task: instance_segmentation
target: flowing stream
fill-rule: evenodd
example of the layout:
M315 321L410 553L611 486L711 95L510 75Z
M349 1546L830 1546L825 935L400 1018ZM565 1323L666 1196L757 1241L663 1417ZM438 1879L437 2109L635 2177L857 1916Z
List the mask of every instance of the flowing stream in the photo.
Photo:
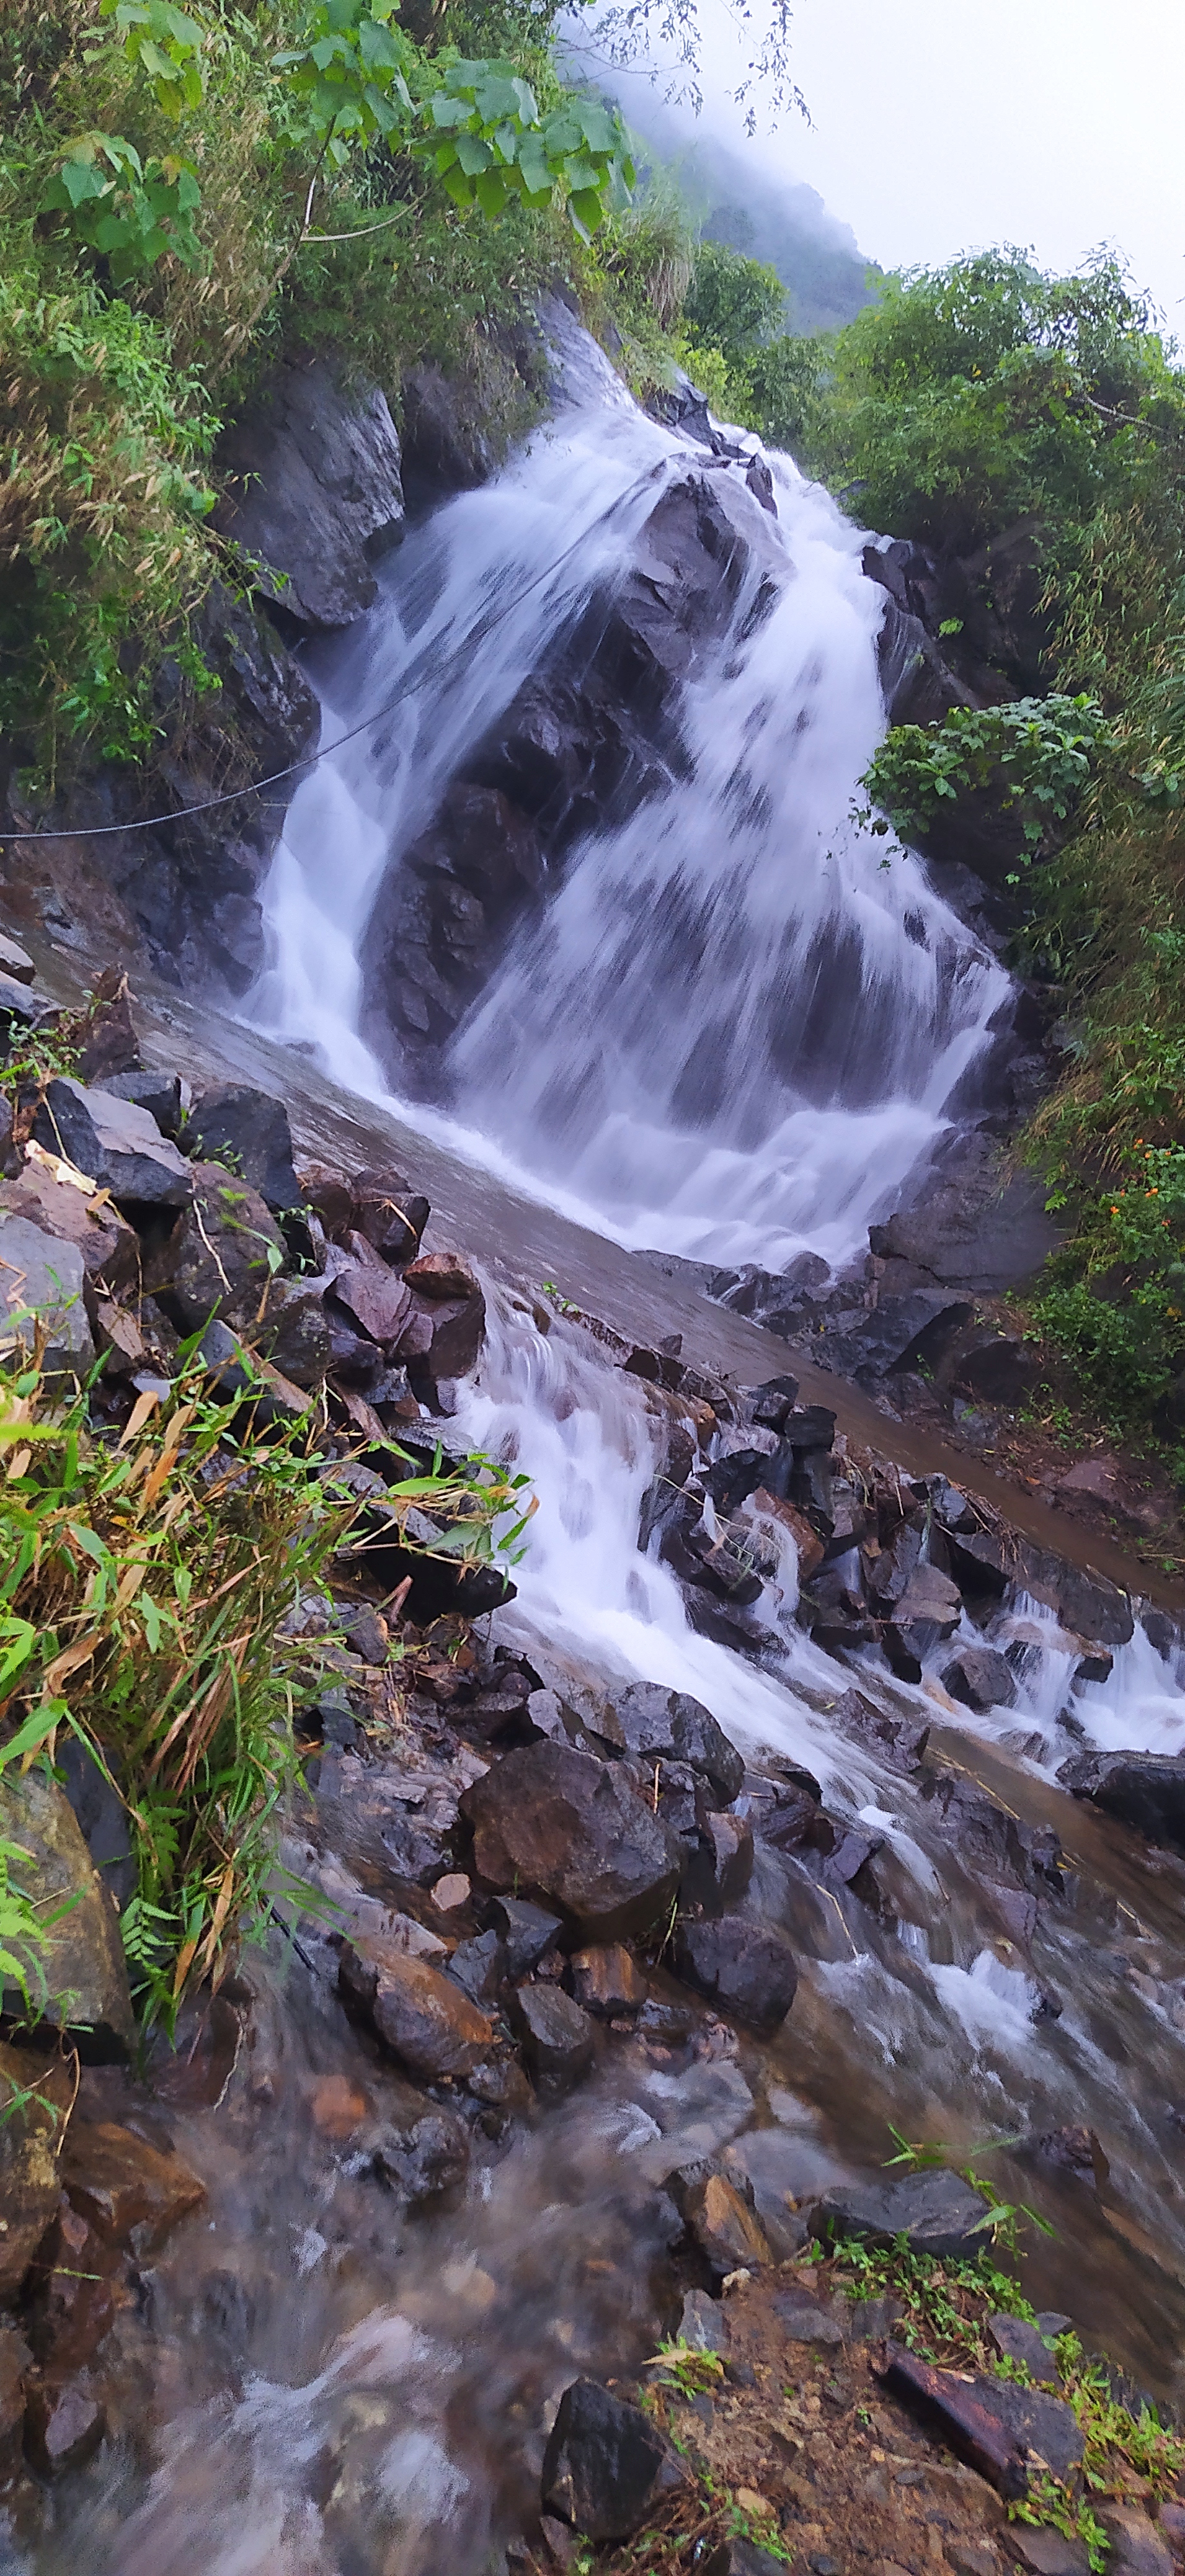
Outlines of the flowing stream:
M656 1464L643 1390L562 1319L543 1334L526 1304L491 1287L489 1341L457 1426L473 1444L526 1470L539 1500L512 1607L497 1618L505 1642L684 1689L709 1706L746 1754L808 1766L837 1817L879 1842L877 1910L835 1886L798 1921L802 1983L784 2031L767 2046L704 2028L674 2073L643 2040L619 2039L577 2097L478 2152L460 2205L410 2219L345 2149L360 2098L378 2120L396 2079L343 2019L317 1934L252 1959L250 2035L217 2111L179 2076L156 2118L209 2181L209 2208L145 2272L145 2317L121 2327L122 2375L102 2460L56 2488L48 2532L0 2546L11 2576L364 2576L494 2576L532 2504L549 2412L571 2376L635 2365L671 2317L663 2175L693 2154L726 2151L773 2214L886 2152L887 2121L960 2148L1090 2122L1112 2161L1108 2194L1005 2153L991 2169L1001 2190L1038 2201L1060 2232L1035 2250L1033 2293L1078 2315L1152 2386L1170 2387L1185 2328L1185 2217L1177 2108L1185 2109L1185 1989L1178 1956L1182 1865L1139 1850L1055 1787L1076 1648L1041 1606L1013 1601L989 1633L1014 1653L1019 1705L974 1721L869 1662L860 1685L880 1708L932 1722L935 1748L1027 1830L1056 1826L1067 1860L1025 1916L920 1785L832 1713L851 1678L796 1626L792 1545L761 1606L779 1645L758 1666L693 1632L672 1573L637 1550L638 1507ZM846 814L882 722L873 649L881 596L859 571L859 540L824 496L774 459L779 518L758 532L783 565L772 615L706 658L687 695L693 766L628 824L576 851L542 915L514 944L452 1048L450 1107L413 1118L615 1239L708 1258L780 1264L805 1245L838 1262L944 1128L1006 983L907 858L885 872ZM372 617L323 674L328 732L398 697L396 713L319 768L295 800L268 896L273 964L252 1006L259 1026L317 1055L338 1084L378 1100L387 1084L359 1032L365 928L380 877L423 826L448 776L613 566L686 450L597 384L494 486L451 503L408 541ZM1185 1748L1183 1678L1138 1629L1107 1683L1073 1693L1073 1728L1091 1743Z

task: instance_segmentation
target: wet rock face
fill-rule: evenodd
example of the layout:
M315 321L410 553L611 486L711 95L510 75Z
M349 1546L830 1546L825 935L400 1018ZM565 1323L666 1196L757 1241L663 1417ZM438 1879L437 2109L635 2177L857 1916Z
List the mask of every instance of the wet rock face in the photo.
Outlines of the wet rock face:
M176 1146L162 1136L151 1114L137 1105L64 1076L49 1083L33 1123L33 1137L43 1148L64 1158L110 1193L115 1202L176 1208L184 1205L193 1192L189 1168Z
M299 1204L300 1190L293 1163L292 1141L287 1112L281 1101L257 1089L242 1084L222 1083L209 1086L198 1100L187 1123L186 1148L202 1161L220 1160L242 1176L273 1212L293 1209Z
M385 397L377 388L347 384L332 361L287 360L219 442L215 461L225 487L214 520L220 531L260 560L259 588L304 628L331 629L349 625L378 595L373 565L402 536L404 515L399 442Z
M644 2414L592 2380L578 2380L565 2390L545 2452L542 2475L542 2500L546 2510L595 2541L625 2539L638 2530L664 2496L677 2491L685 2475L660 2434Z
M217 1162L186 1165L188 1202L168 1239L146 1268L146 1286L164 1299L171 1318L183 1333L198 1332L213 1314L241 1330L248 1330L266 1310L267 1293L274 1271L285 1257L284 1241L268 1208L255 1191Z
M674 1838L621 1777L618 1769L568 1747L544 1742L507 1754L461 1797L461 1812L473 1829L475 1874L490 1889L530 1888L553 1901L585 1938L606 1942L650 1931L670 1907L679 1883L679 1857Z
M0 2169L0 2209L5 2223L0 2233L0 2299L13 2301L57 2210L62 2190L58 2167L64 2117L68 2112L74 2089L68 2066L58 2059L0 2044Z
M61 2176L70 2205L106 2244L123 2244L136 2233L136 2242L145 2252L157 2249L176 2225L205 2201L205 2185L177 2154L160 2149L118 2123L72 2120L61 2156Z
M769 2036L782 2025L797 1989L797 1966L790 1943L776 1926L761 1924L745 1917L727 1916L722 1919L684 1923L677 1927L674 1956L677 1973L725 2014L762 2036Z
M696 472L667 487L647 521L624 579L608 597L596 599L546 667L533 674L448 788L431 824L380 887L366 941L364 1033L388 1066L431 1090L441 1082L440 1053L496 966L512 925L535 903L581 833L625 818L682 755L678 724L678 696L705 645L725 631L749 562L751 541L734 519L722 475ZM408 381L407 438L457 490L487 472L444 465L449 440L434 428L441 394L432 370L416 370Z
M709 1711L689 1695L646 1683L635 1683L615 1691L595 1729L604 1741L624 1752L651 1760L664 1755L703 1775L725 1804L739 1795L744 1781L744 1761Z

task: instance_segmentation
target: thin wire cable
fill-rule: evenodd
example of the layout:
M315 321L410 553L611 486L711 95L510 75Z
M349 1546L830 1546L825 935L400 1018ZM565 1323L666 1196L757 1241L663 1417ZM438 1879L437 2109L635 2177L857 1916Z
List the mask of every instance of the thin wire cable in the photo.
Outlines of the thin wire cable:
M72 829L0 832L0 845L6 842L45 842L112 836L166 826L232 804L310 770L396 710L404 693L402 688L394 697L340 737L273 774L197 803L153 816L105 826L79 826ZM484 624L486 633L559 569L646 484L667 470L661 465L636 478L590 526L511 598L493 610Z

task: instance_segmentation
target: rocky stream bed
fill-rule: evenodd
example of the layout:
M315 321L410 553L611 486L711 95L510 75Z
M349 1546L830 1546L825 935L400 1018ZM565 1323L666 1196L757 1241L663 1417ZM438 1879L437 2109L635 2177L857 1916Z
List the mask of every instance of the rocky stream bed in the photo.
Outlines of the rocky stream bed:
M769 1374L749 1382L696 1361L677 1333L645 1348L542 1285L514 1291L483 1266L484 1245L439 1242L415 1172L301 1161L277 1096L145 1063L125 983L113 974L70 1030L78 1072L18 1083L0 1183L0 1250L12 1345L39 1319L46 1369L63 1383L92 1371L94 1437L117 1441L135 1405L165 1401L187 1335L214 1391L263 1429L304 1422L363 1508L366 1544L291 1604L305 1789L284 1818L283 1860L315 1905L279 1904L268 1942L183 2010L175 2042L138 2043L114 1909L129 1897L127 1818L92 1763L6 1775L5 1822L50 1894L73 1896L35 2027L9 1993L0 2279L7 2564L33 2570L452 2572L623 2564L762 2576L774 2565L1078 2576L1092 2547L1135 2576L1168 2576L1185 2527L1176 2452L1084 2451L1065 2334L1115 2355L1117 2404L1173 2406L1182 2333L1180 1893L1185 1842L1185 1756L1122 1735L1156 1673L1168 1732L1183 1707L1175 1621L1089 1564L1033 1540L982 1497L843 1432L768 1336ZM953 2345L898 2294L904 2274L853 2305L859 2246L937 2267L976 2267L996 2204L950 2169L886 2179L890 2120L972 2167L985 2140L995 2203L1032 2203L1058 2230L1026 2258L1048 2343L980 2269ZM456 1554L457 1527L392 1493L409 1471L478 1450L528 1475L540 1507L514 1571ZM60 1026L26 956L10 945L13 1049ZM611 1568L590 1554L592 1451L617 1461ZM547 1589L569 1559L589 1601Z

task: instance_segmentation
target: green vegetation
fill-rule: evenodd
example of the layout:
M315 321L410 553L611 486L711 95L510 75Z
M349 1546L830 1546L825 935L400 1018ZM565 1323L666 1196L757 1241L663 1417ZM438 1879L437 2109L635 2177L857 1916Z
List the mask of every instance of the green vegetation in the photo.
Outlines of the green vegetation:
M564 95L539 49L517 62L416 41L394 18L394 0L279 0L252 12L215 0L182 11L169 0L15 0L0 38L0 318L6 471L0 485L0 726L21 765L49 784L78 747L123 760L143 756L157 734L153 684L165 644L193 689L212 685L188 626L215 573L235 572L210 529L210 464L219 423L285 341L337 342L377 373L397 406L402 364L428 355L497 378L493 330L519 295L585 258L611 198L625 205L632 170L617 119L596 101Z
M1179 1444L1185 1413L1174 1391L1185 1357L1179 1326L1185 1230L1176 1179L1185 1065L1182 791L1185 786L1185 379L1114 260L1104 256L1075 278L1045 277L1019 252L1001 251L885 281L881 296L830 342L771 344L785 375L787 424L803 466L828 480L860 523L932 548L951 602L942 633L954 667L1003 703L889 734L864 782L882 818L923 841L940 817L991 815L1011 828L1016 962L1046 988L1065 1043L1065 1075L1035 1120L1028 1144L1075 1229L1036 1305L1034 1322L1075 1371L1083 1399L1119 1431Z

